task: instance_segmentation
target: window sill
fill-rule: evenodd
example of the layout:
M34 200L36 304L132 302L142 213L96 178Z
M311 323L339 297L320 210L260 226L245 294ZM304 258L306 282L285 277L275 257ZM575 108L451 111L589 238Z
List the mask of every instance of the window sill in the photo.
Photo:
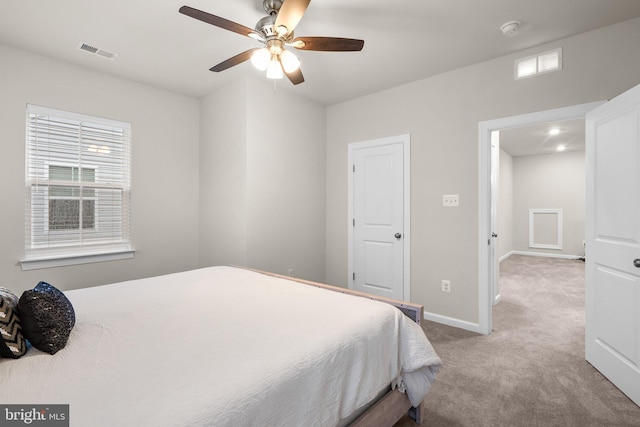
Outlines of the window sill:
M67 255L32 257L27 257L19 261L22 271L26 271L40 269L67 266L118 260L129 259L133 258L135 253L134 249L120 250L106 252L101 252L71 255Z

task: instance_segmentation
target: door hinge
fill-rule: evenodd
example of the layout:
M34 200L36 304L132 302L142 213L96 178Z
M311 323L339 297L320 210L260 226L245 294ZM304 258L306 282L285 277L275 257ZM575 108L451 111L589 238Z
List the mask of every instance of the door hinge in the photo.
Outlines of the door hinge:
M355 174L355 164L353 164L352 166L352 170Z
M352 273L352 280L355 281L355 273L356 272Z
M352 219L352 226L355 227L355 219Z

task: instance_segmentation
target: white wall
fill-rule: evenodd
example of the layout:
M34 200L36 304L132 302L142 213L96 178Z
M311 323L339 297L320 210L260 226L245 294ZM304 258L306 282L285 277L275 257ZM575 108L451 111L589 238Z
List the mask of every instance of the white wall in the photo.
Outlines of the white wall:
M2 166L0 170L0 284L19 294L43 279L64 290L95 285L189 269L197 266L198 218L198 117L199 105L196 100L19 50L0 45L0 144L2 148ZM132 220L133 245L137 251L134 259L22 272L17 263L24 255L25 110L28 103L123 121L132 123L133 137Z
M327 259L326 281L346 287L347 267L347 145L351 142L409 133L412 141L411 190L412 247L411 294L414 301L425 305L426 311L441 316L478 324L478 122L611 98L640 83L640 56L637 52L640 35L640 18L626 22L453 71L388 90L332 106L327 109ZM513 79L514 59L556 48L563 47L563 71L517 81ZM454 209L442 207L442 194L460 194L460 207ZM441 293L441 279L451 280L452 293Z
M200 152L199 165L200 175L199 184L200 188L199 261L200 266L221 265L246 265L247 225L246 193L247 185L247 143L246 85L244 80L239 80L234 83L211 94L201 100L200 117Z
M299 276L345 286L347 269L347 144L351 142L409 133L412 141L412 299L425 305L428 312L469 322L478 322L478 158L478 122L492 119L611 98L640 83L640 57L637 53L637 42L640 38L640 18L457 70L336 105L326 109L281 89L274 94L269 83L248 79L237 82L199 101L0 45L0 124L4 163L0 171L2 209L0 213L0 284L16 291L30 287L38 280L46 279L64 289L94 285L217 263L236 263L283 272L292 267ZM133 126L133 238L137 251L135 259L22 273L16 264L24 250L24 190L22 184L24 177L24 111L26 102L132 122ZM513 59L563 46L563 71L514 82ZM460 208L442 208L442 194L460 194ZM444 295L440 290L441 279L452 280L452 292Z
M0 211L0 284L19 294L43 279L64 290L150 276L215 264L238 264L284 273L293 268L295 276L323 281L325 272L325 108L282 89L274 92L272 85L253 79L241 79L199 101L40 56L0 45L0 62L12 65L3 68L0 83L0 125L4 161L0 173L3 207ZM29 103L131 122L133 131L132 235L136 254L134 259L24 272L16 265L24 253L24 194L25 108Z
M497 237L498 247L498 260L514 251L513 211L513 199L514 195L513 180L513 157L501 148L499 158L499 196L497 205L498 239Z
M284 274L293 268L295 276L318 281L324 281L325 233L325 109L284 89L278 89L275 93L271 84L251 78L243 78L232 85L203 98L201 118L202 128L200 165L201 173L201 232L200 259L202 265L225 264L243 265ZM279 85L285 86L290 83L282 81Z
M514 157L513 162L513 185L514 189L513 206L513 218L514 250L518 251L580 256L584 256L585 222L585 151L575 151L543 155ZM563 249L542 249L529 247L529 209L548 209L559 208L563 210Z

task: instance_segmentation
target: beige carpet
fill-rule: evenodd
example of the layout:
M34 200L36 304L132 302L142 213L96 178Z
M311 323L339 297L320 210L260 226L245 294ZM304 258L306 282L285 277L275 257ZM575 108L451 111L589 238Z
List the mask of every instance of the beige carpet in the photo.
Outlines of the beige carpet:
M489 337L431 322L425 322L424 329L443 361L444 365L426 401L425 425L429 427L444 426L564 426L623 426L640 427L640 409L584 360L584 265L583 261L513 255L501 263L500 288L502 299L493 311L493 332ZM408 427L416 424L406 418L397 423L395 427Z

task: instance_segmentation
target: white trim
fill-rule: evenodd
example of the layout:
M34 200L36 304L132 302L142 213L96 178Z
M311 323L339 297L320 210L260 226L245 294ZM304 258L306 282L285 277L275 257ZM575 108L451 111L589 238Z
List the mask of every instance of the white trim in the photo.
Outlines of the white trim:
M403 147L403 217L403 256L404 260L403 275L403 300L407 301L411 301L411 267L410 263L411 259L410 228L410 156L410 133L401 135L366 141L356 142L348 144L348 216L347 220L348 236L348 274L347 278L348 288L352 290L353 284L352 278L354 271L353 263L354 233L352 222L354 216L353 197L353 179L352 166L354 163L354 154L357 149L401 143Z
M121 250L109 252L99 252L75 255L48 257L30 257L20 260L21 270L26 271L38 269L67 266L117 260L130 259L134 257L135 252L134 248L129 250Z
M505 260L510 257L510 256L514 254L514 251L511 251L506 254L502 256L499 258L499 262L501 262Z
M490 184L491 162L491 131L560 120L572 119L584 117L586 113L607 101L599 101L585 104L531 113L486 121L478 123L479 132L478 163L478 205L479 236L478 240L479 250L478 292L479 314L478 324L480 332L484 334L490 334L492 326L492 303L493 299L491 282L492 264L490 246L486 243L491 239Z
M539 252L521 251L513 250L499 258L499 262L501 262L513 255L533 256L540 257L558 258L567 259L581 259L585 257L583 255L561 254L549 253L543 252Z
M450 317L432 313L424 311L424 319L430 321L470 331L472 332L481 333L480 329L478 324Z
M557 209L529 209L529 247L531 248L563 250L563 210L559 208ZM535 214L556 214L556 240L555 244L539 243L535 243L535 223L534 218Z
M73 120L80 122L90 122L90 123L122 128L131 131L132 127L131 123L116 120L107 118L94 116L58 109L32 104L27 104L27 112L37 114L46 115Z
M539 252L517 251L513 251L509 254L516 255L530 256L541 257L555 258L568 259L573 259L573 260L582 258L584 257L580 255L564 254L559 254Z

